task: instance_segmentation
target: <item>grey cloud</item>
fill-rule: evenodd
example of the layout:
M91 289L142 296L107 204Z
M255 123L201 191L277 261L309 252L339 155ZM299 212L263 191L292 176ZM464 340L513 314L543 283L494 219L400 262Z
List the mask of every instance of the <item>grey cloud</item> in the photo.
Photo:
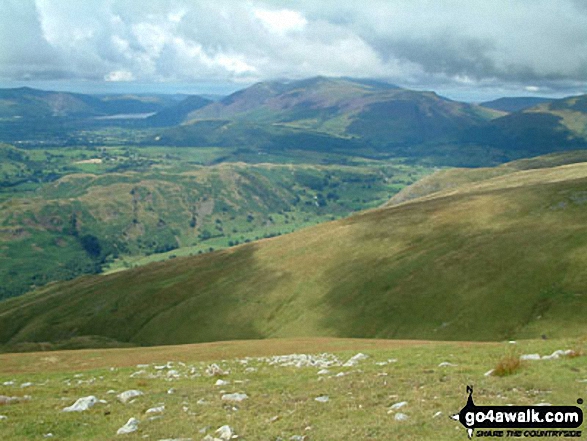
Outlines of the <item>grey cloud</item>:
M4 0L0 8L0 77L17 79L24 77L102 79L113 72L142 81L191 81L214 80L237 81L322 74L388 78L396 82L420 85L473 83L481 87L502 83L523 86L530 82L552 90L563 87L584 87L587 76L587 8L582 0L517 0L482 0L430 2L425 0L395 1L374 0L365 2L297 0L236 2L228 0L174 0L166 2L142 0ZM288 9L298 13L306 25L289 31L276 32L264 24L257 13L259 9L273 11Z

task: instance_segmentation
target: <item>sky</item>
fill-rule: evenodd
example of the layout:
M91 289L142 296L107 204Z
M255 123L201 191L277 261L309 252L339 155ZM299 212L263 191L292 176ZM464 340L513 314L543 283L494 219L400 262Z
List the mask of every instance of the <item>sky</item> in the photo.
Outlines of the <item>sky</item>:
M565 96L587 93L587 1L581 0L323 0L274 1L247 0L0 0L0 87L27 86L90 93L161 92L226 94L260 81L298 79L320 75L338 77L376 78L415 90L433 90L445 96L466 101L479 101L505 96Z

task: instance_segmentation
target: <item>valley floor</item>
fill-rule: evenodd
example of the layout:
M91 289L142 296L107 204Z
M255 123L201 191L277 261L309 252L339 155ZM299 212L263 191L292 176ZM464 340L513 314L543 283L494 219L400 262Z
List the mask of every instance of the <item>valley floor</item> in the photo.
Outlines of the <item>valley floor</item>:
M533 405L537 404L576 405L578 399L587 397L587 367L584 356L587 339L533 340L497 343L406 341L320 338L222 342L193 345L119 349L64 351L0 355L0 439L21 440L50 438L75 440L140 439L168 440L173 439L228 439L229 431L244 440L324 440L403 439L466 440L466 429L448 417L466 404L466 385L473 385L476 405ZM572 351L572 356L524 361L508 376L487 375L489 371L505 360L519 359L524 354L548 355L559 349ZM80 398L90 396L98 401L86 411L63 412ZM136 431L123 435L116 434L132 417L138 421ZM122 392L137 389L141 394L125 403Z

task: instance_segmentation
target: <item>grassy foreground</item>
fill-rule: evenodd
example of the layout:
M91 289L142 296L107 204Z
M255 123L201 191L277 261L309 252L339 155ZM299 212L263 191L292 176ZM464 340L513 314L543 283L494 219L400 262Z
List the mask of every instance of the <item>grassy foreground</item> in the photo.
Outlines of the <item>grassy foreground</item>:
M532 353L547 355L558 349L572 349L581 353L587 345L584 339L531 340L514 343L477 343L332 339L309 339L248 341L160 347L0 355L0 395L31 398L0 407L0 440L42 439L50 433L53 439L86 440L137 439L201 439L228 424L241 439L252 440L304 439L311 440L368 440L397 439L466 440L465 430L448 416L462 408L466 401L465 385L474 385L477 405L531 405L540 403L575 405L577 399L587 397L587 366L583 356L553 360L527 361L513 375L498 377L484 375L505 356ZM276 358L271 356L291 353L316 354L316 359L336 362L320 375L323 366L284 366L292 357ZM91 395L105 401L83 412L62 412L79 398ZM117 400L116 394L135 388L145 394L126 404ZM120 436L115 432L131 418L140 420L137 432ZM238 403L221 400L224 393L244 393L249 397ZM214 362L229 374L221 376L208 376L205 369ZM369 356L353 366L340 366L359 352ZM166 406L161 413L145 413L149 408ZM404 401L408 403L398 410L390 410L392 405ZM398 413L408 415L405 421L395 420ZM328 396L328 402L319 402L314 398ZM215 385L220 378L227 384Z

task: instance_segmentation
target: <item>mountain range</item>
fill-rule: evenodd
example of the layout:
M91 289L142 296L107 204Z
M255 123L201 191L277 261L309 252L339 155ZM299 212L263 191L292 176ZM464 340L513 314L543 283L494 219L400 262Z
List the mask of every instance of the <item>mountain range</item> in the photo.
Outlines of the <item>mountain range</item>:
M100 134L105 126L124 128L123 140L146 145L217 146L263 150L304 149L322 152L351 151L359 155L387 155L427 159L433 163L452 165L491 165L514 159L586 147L587 141L587 95L555 100L543 98L506 98L477 105L449 100L434 93L404 89L382 81L341 78L315 77L306 80L258 83L215 102L195 95L178 102L176 97L146 96L95 96L41 91L25 88L0 90L0 126L5 142L51 142L59 144L118 142ZM96 117L129 113L153 113L149 117L136 120L98 119Z

